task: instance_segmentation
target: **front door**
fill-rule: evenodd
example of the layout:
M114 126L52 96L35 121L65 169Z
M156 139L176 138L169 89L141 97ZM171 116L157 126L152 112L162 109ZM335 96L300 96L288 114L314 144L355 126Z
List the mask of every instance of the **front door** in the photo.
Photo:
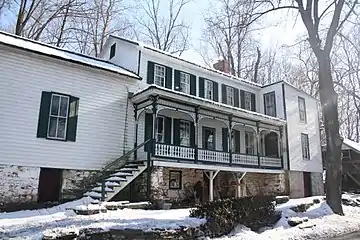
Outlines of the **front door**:
M215 136L215 128L203 127L203 135L202 133L203 139L203 148L209 150L214 150L216 149Z
M303 176L304 188L304 197L308 197L312 196L311 183L311 173L309 172L303 172Z

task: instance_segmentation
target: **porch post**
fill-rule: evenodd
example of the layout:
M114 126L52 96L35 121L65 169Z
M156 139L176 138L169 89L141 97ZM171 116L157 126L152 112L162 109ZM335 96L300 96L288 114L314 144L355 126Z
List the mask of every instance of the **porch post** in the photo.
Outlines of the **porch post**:
M135 126L135 135L134 148L136 148L138 143L138 116L137 112L138 112L137 106L138 105L134 104L134 110ZM137 150L135 150L134 155L134 159L136 162L137 158Z
M261 164L260 157L260 135L259 126L259 122L256 122L257 131L256 132L257 149L258 167L260 168Z
M214 174L214 171L209 171L209 173L208 175L205 171L205 175L209 178L209 201L211 201L212 203L214 196L214 191L213 193L214 187L213 181L219 172L221 170L217 170Z
M150 96L150 98L152 101L152 108L153 124L153 128L152 139L151 150L153 156L155 153L156 136L157 130L156 120L157 116L157 104L158 96Z
M199 162L198 161L198 142L199 138L198 135L198 131L199 125L198 127L199 115L198 117L199 113L198 114L199 110L199 106L195 107L195 135L195 163Z
M283 128L281 125L279 128L280 132L280 136L278 144L279 144L279 155L281 159L281 166L282 170L284 167L283 152Z
M228 142L229 158L229 163L231 167L232 164L232 117L233 117L231 113L228 117L229 121L228 138Z

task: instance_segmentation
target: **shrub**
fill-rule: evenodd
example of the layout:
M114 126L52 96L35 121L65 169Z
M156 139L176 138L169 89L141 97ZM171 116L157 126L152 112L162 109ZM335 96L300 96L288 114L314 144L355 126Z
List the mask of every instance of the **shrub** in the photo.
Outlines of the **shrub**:
M222 199L200 205L196 208L191 210L190 215L191 217L206 218L207 222L202 226L203 230L208 236L215 237L230 233L236 225L241 224L254 230L258 230L260 228L274 223L278 221L281 215L275 211L275 198L271 196L252 196L254 197L234 198Z

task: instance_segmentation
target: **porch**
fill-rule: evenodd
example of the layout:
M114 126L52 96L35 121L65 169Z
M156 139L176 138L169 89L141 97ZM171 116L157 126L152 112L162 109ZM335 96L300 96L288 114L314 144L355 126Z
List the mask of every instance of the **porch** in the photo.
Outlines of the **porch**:
M284 169L284 158L286 151L284 128L286 122L280 119L214 102L196 97L174 92L170 90L154 86L150 87L132 96L135 112L135 145L151 138L153 143L147 145L143 150L136 153L136 158L144 158L149 152L153 161L160 161L174 163L199 164L264 169Z

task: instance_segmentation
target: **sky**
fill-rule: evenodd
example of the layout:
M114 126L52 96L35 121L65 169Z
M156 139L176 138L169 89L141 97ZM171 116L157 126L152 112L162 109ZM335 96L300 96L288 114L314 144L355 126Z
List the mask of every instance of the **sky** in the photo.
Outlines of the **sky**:
M271 48L278 48L284 45L292 45L296 43L297 39L305 34L305 28L302 23L301 19L295 20L294 14L285 9L268 14L261 19L262 23L267 27L257 32L255 36L260 43L262 48L266 49ZM210 8L210 1L214 3L214 0L192 0L185 8L182 16L185 20L189 20L191 28L191 45L190 49L183 53L182 57L191 59L193 61L203 62L202 58L196 50L200 48L199 43L199 39L201 38L202 32L205 26L203 20L203 13Z

